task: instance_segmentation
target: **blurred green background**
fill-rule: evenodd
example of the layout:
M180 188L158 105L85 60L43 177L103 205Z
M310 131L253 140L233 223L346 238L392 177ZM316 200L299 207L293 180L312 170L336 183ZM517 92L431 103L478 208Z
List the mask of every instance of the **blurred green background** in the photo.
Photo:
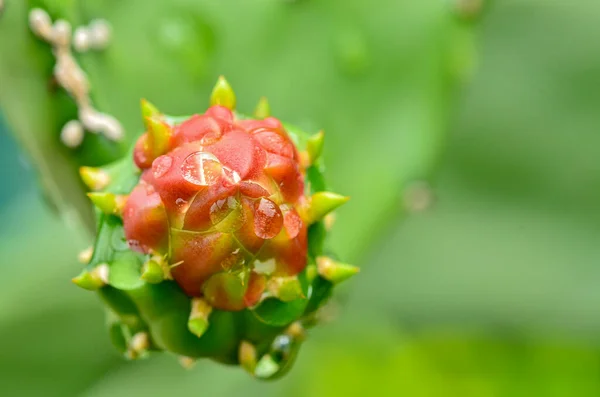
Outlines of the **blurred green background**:
M479 17L467 11L478 1L406 0L224 0L220 1L64 0L6 0L0 22L0 275L0 396L152 396L157 395L254 396L599 396L600 388L600 94L600 3L593 1L508 0L492 2ZM190 371L181 370L174 357L159 354L141 362L124 362L109 344L100 303L68 282L80 269L75 255L92 241L86 227L88 207L76 178L76 165L105 161L124 150L90 136L76 153L60 146L60 127L76 113L69 98L50 84L52 61L49 47L27 32L27 9L39 6L78 25L100 16L113 23L113 42L105 52L78 56L92 82L94 103L123 122L130 141L142 130L137 101L144 96L169 113L185 114L204 110L215 78L224 73L236 91L240 109L249 112L262 94L270 99L274 115L312 131L324 128L327 135L325 154L329 179L335 189L353 197L351 203L339 211L331 242L339 256L362 267L362 273L340 289L330 322L313 330L291 374L276 383L258 383L239 370L201 361Z

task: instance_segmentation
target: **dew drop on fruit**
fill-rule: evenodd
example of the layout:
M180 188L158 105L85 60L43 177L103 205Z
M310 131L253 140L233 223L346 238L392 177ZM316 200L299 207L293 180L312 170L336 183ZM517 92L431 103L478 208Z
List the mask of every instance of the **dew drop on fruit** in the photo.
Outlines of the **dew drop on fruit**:
M302 228L303 224L302 220L296 210L293 208L285 212L284 219L284 225L288 238L292 239L296 237L299 233Z
M238 184L241 180L240 176L236 171L231 169L227 167L223 167L223 174L225 182L230 185L234 185Z
M187 156L184 160L181 167L183 178L190 183L200 186L209 186L215 184L220 179L222 172L222 167L218 159L213 154L205 152L196 152Z
M166 155L162 155L155 159L152 164L153 173L155 178L157 179L163 176L168 172L172 165L173 161L171 157Z
M272 201L266 198L262 198L255 202L254 226L254 230L257 236L264 239L270 239L276 236L281 230L283 223L283 218L280 208Z

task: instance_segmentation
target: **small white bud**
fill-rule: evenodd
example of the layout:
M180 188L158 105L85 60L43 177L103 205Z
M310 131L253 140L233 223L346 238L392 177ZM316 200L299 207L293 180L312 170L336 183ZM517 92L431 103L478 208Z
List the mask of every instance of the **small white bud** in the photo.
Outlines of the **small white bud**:
M35 8L30 11L29 16L29 22L31 30L37 35L47 40L50 40L52 33L52 23L49 15L43 10L39 8Z
M89 30L85 27L78 27L74 33L73 42L73 46L76 51L81 52L85 52L89 50L91 43L91 39Z
M61 140L67 147L71 148L75 148L79 146L83 141L84 136L84 132L83 127L79 121L75 120L71 120L64 125L61 132Z
M90 46L96 49L101 49L105 48L108 44L110 40L111 36L111 27L109 23L105 20L101 19L97 19L92 21L89 25L90 39Z
M57 46L67 47L70 43L72 30L69 22L62 19L58 19L54 24L52 34L52 42Z

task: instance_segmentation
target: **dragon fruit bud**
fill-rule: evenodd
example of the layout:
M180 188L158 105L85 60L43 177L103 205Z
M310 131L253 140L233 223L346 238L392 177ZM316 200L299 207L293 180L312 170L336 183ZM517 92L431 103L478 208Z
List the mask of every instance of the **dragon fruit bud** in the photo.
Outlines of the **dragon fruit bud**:
M145 131L135 144L132 155L118 162L99 169L83 167L80 174L91 191L89 197L98 210L98 235L95 246L86 258L87 268L72 281L83 288L97 291L109 308L111 333L116 345L125 356L132 359L147 356L149 351L167 350L189 360L207 356L223 363L239 364L258 378L272 378L282 375L289 368L304 337L304 328L314 324L314 314L330 295L334 284L356 273L356 269L321 256L326 232L323 218L349 199L324 190L321 156L324 133L309 135L272 117L267 99L261 98L252 119L235 112L236 97L228 82L221 76L210 97L210 106L206 111L186 117L166 116L146 100L140 102Z

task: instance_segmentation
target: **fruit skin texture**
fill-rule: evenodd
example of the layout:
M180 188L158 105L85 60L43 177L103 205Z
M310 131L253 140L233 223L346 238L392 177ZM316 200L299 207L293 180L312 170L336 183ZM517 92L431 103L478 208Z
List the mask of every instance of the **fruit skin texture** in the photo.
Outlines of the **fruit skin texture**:
M305 338L305 330L318 323L318 310L330 297L335 284L355 274L359 269L336 261L323 253L327 231L325 216L347 201L347 197L325 191L321 154L323 132L311 135L269 116L269 105L263 97L252 119L234 112L235 97L227 82L221 77L212 95L210 108L203 114L175 118L164 114L146 101L142 100L142 114L146 129L128 156L112 164L99 168L81 167L82 179L92 192L88 194L96 208L97 234L94 246L79 256L87 266L72 282L85 289L96 291L106 306L110 338L115 346L128 359L144 358L156 350L180 355L186 367L196 358L209 358L217 362L240 366L259 380L275 379L285 374L291 367Z

